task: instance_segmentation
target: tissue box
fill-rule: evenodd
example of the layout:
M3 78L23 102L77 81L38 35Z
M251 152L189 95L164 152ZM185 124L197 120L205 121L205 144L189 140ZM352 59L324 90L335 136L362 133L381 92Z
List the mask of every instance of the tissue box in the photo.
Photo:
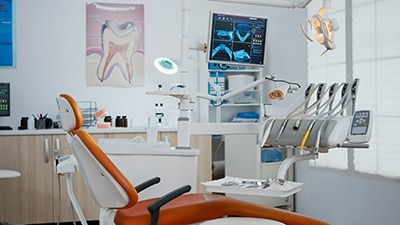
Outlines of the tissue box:
M258 97L258 93L253 91L254 92L245 92L237 95L228 99L227 101L228 103L239 104L246 104L257 103L259 98Z
M261 149L261 163L275 162L282 161L286 156L286 154L283 154L286 152L286 148L263 148L265 149Z

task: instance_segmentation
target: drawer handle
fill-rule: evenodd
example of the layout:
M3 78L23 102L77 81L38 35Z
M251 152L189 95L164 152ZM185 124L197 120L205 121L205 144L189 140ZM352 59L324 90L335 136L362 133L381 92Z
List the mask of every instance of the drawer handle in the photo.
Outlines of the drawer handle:
M45 163L49 163L49 143L48 139L45 139L44 142L44 161Z

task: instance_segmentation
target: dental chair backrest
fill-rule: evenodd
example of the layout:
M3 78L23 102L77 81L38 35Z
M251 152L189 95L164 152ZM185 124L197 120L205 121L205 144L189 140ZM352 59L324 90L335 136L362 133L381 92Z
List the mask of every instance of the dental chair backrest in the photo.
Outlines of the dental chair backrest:
M62 94L56 98L63 130L67 132L67 136L74 154L76 158L82 175L88 189L93 199L101 208L105 209L128 208L134 205L138 200L138 195L134 187L122 173L118 169L106 155L93 139L86 131L81 129L83 118L76 102L70 95Z

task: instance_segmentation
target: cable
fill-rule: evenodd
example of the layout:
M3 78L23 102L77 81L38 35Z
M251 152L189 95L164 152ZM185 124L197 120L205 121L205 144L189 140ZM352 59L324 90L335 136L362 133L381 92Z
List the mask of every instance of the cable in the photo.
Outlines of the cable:
M56 224L58 225L60 224L61 214L61 185L60 176L62 175L58 174L57 178L58 184L58 202L57 217Z
M277 116L269 118L262 123L259 134L259 140L261 148L263 146L264 146L268 138L273 125L275 121L283 115L287 113L300 99L301 97L300 95L292 104L279 114ZM268 122L268 126L265 130L265 127ZM264 111L266 111L265 108Z
M170 91L174 91L172 90L180 88L182 89L186 88L186 85L182 84L178 84L173 86L170 88Z
M276 141L278 141L286 126L289 120L293 115L294 114L302 107L308 103L311 98L311 97L316 90L318 89L319 85L312 87L311 85L310 93L301 104L297 107L291 112L287 115L282 124L278 134L276 138Z
M325 113L322 113L315 118L313 120L310 124L304 135L300 144L300 152L302 152L304 148L304 146L315 123L318 119L327 114L329 115L330 113L330 116L328 116L329 119L337 115L347 107L349 101L347 96L349 93L349 91L346 91L344 95L343 94L341 99L336 105L333 109ZM332 114L332 112L336 111L337 108L342 105L342 106L345 105L337 114ZM348 85L344 83L342 88L346 88L347 86ZM317 137L316 144L317 142L319 146L319 141L320 141ZM320 134L320 129L317 133L317 135ZM336 93L339 88L340 87L338 87L335 92ZM326 119L325 119L324 122L328 120Z
M271 117L264 121L264 122L260 131L259 137L262 137L260 141L260 147L263 147L265 144L268 138L273 124L277 118L276 118ZM261 131L264 130L263 135L261 135ZM266 129L264 129L266 124L268 124Z
M304 134L300 144L300 149L299 147L300 152L302 152L304 148L306 142L316 121L323 116L327 114L329 114L330 111L326 112L324 112L325 108L329 107L330 104L333 100L335 95L340 88L340 86L344 86L344 84L339 85L339 86L332 91L332 87L336 87L337 84L333 84L324 92L323 96L324 95L327 93L331 94L329 99L321 105L321 111L322 113L317 114L317 116L313 119L309 125L309 126ZM322 95L320 99L321 101L322 97ZM339 104L336 106L340 105L340 101ZM336 110L336 107L333 109ZM343 97L342 100L343 102Z
M278 80L267 77L265 77L265 79L272 81L276 83L280 82L282 83L286 83L291 85L295 85L299 87L300 88L301 88L300 84L299 84L295 82L291 82L284 80Z
M218 145L215 153L218 154L220 152L222 145L224 142L222 138L222 137L221 135L221 139Z
M224 103L225 105L225 100L221 101L219 104L215 104L215 101L211 100L211 103L213 107L219 107L223 105Z
M304 110L303 111L293 115L294 119L297 116L302 114L302 115L296 122L293 128L296 130L298 130L302 120L307 117L315 113L316 114L318 114L318 108L324 96L329 92L328 89L325 89L326 84L324 83L322 83L318 85L318 95L317 99L312 105L308 107ZM310 110L311 112L315 107L317 107L316 111L310 114L309 115Z
M332 118L335 117L340 114L346 109L349 104L353 99L354 98L348 98L348 95L351 95L353 91L350 87L350 89L345 88L347 89L345 94L342 94L342 98L333 109L328 112L328 116L329 115L321 124L317 133L315 148L317 151L318 152L321 135L322 130L326 123L328 121ZM356 78L351 84L351 86L353 86L357 84L358 80ZM335 111L341 104L342 106L342 108L336 113L331 113ZM345 85L343 85L343 88L348 87ZM337 91L336 89L336 91L335 94Z

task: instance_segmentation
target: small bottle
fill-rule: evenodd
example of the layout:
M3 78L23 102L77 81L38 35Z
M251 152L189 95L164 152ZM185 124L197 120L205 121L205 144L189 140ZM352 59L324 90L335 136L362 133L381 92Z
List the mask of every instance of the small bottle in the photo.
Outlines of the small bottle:
M105 116L103 121L110 124L111 127L112 124L112 117L110 116Z
M116 116L115 125L115 127L121 127L121 117L120 116Z
M128 123L127 116L122 116L121 121L121 127L128 127Z

